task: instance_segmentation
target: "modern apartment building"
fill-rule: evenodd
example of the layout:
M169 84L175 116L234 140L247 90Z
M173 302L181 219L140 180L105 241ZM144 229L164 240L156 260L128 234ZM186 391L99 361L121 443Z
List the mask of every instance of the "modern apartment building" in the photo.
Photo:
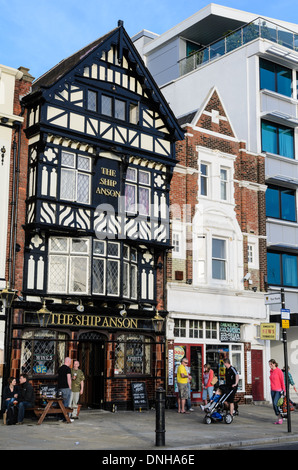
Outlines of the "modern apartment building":
M132 39L180 122L191 126L187 132L193 135L203 130L209 134L215 130L193 120L195 113L205 110L206 99L215 88L226 112L223 117L214 106L209 107L206 116L220 123L226 116L234 130L234 138L241 143L247 154L263 160L264 165L259 165L257 170L265 173L252 176L250 170L239 175L222 149L216 152L204 149L206 139L193 150L192 160L196 159L197 199L196 214L203 214L197 227L199 236L209 234L230 244L230 238L224 232L227 222L214 215L216 230L206 216L207 184L231 185L235 189L239 183L254 191L259 203L259 212L254 214L260 228L266 219L266 229L258 230L240 226L243 252L235 263L236 246L227 252L212 244L208 247L208 238L198 238L197 246L206 243L202 253L206 260L207 277L202 274L203 258L192 256L190 274L181 281L170 279L168 286L168 308L170 312L167 337L177 345L194 343L194 320L205 322L200 336L202 345L202 362L210 361L207 351L210 345L214 345L219 358L221 322L234 322L240 326L240 343L232 341L228 353L234 362L232 347L250 342L250 350L260 351L260 355L251 362L251 354L243 351L240 362L243 384L242 389L247 395L249 383L255 384L261 381L257 395L252 391L253 400L261 399L262 391L265 398L269 398L268 377L268 360L273 356L283 367L284 361L282 342L261 339L262 324L271 321L279 321L281 304L264 304L264 292L279 292L283 288L285 292L285 305L291 312L291 325L288 330L289 364L294 379L298 380L296 346L298 306L298 250L297 199L298 177L297 151L298 99L297 89L298 51L298 25L217 5L211 4L159 36L146 30L141 32ZM235 262L230 285L227 277L219 282L212 274L213 264L221 265ZM173 218L173 245L180 244L176 222ZM236 198L230 200L231 212L240 210ZM186 221L183 230L192 230L194 241L195 227ZM224 201L218 201L217 208L219 212L228 207ZM251 208L248 204L238 220L246 218ZM254 283L255 269L259 272L258 284ZM181 336L182 320L186 320L185 331ZM265 242L267 246L267 260L263 259ZM186 162L184 170L186 175L191 170ZM266 210L260 210L266 196ZM190 253L185 250L184 259L190 259ZM211 275L208 279L208 262ZM244 295L246 300L239 304Z

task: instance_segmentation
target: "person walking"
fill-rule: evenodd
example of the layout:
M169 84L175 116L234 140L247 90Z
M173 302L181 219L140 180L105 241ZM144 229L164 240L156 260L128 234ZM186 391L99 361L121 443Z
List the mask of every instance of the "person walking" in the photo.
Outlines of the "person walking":
M188 398L188 385L189 375L186 369L187 365L188 365L188 361L186 357L184 357L181 362L181 363L178 368L177 373L178 396L178 413L188 414L190 413L185 411L185 403Z
M71 417L75 419L78 419L78 404L80 396L83 394L84 388L84 383L85 377L83 372L79 369L79 365L80 365L78 360L75 360L73 366L71 370L71 377L72 381L71 386L71 390L70 407L74 409L73 410Z
M203 393L202 397L204 405L207 405L207 398L208 396L210 401L213 395L214 387L211 382L214 376L214 372L211 368L210 364L205 364L204 366L203 379Z
M274 411L278 419L274 424L283 424L283 419L278 408L277 403L279 399L282 395L282 393L285 393L285 389L284 376L282 370L278 367L278 363L273 359L269 360L270 374L271 396Z

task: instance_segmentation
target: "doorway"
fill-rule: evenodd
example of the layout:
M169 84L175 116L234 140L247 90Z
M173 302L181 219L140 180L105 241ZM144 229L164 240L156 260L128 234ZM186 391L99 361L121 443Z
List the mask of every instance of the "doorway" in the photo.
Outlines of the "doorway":
M264 394L263 371L263 350L253 350L252 348L251 352L252 374L252 395L254 401L264 401Z
M197 402L201 400L202 394L202 377L203 365L202 361L203 355L203 345L193 345L188 344L186 345L175 345L174 351L175 359L175 368L177 369L178 365L180 364L183 357L186 356L189 361L190 373L192 377L191 388L191 396L192 402Z
M85 376L84 392L80 399L80 402L83 407L98 408L102 408L104 400L104 390L105 350L105 342L103 337L97 333L88 332L81 335L79 339L78 355L78 359L80 363L80 368L83 372Z

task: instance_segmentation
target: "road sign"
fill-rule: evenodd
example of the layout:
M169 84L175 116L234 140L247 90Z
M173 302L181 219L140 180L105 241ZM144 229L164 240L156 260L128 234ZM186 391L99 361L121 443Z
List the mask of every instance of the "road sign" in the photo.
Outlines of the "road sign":
M280 310L281 314L281 319L284 320L290 320L290 309L282 309Z
M283 320L282 318L282 328L290 328L290 320Z
M270 304L274 304L281 303L281 293L267 293L269 294L265 294L265 305Z

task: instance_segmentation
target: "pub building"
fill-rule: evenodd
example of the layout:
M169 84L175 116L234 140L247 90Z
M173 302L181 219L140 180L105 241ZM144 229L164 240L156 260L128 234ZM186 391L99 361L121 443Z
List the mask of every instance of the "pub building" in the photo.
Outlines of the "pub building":
M115 29L59 63L33 83L31 93L22 99L28 115L26 134L28 141L28 181L26 205L23 287L22 293L13 302L11 374L27 373L38 394L40 384L57 384L57 370L67 356L78 360L86 378L82 406L112 410L114 406L124 409L132 408L131 383L142 382L145 386L149 404L155 397L155 389L165 385L165 378L166 256L171 247L169 232L169 188L175 162L175 142L183 139L184 135L167 103L124 29L123 22L119 21Z

